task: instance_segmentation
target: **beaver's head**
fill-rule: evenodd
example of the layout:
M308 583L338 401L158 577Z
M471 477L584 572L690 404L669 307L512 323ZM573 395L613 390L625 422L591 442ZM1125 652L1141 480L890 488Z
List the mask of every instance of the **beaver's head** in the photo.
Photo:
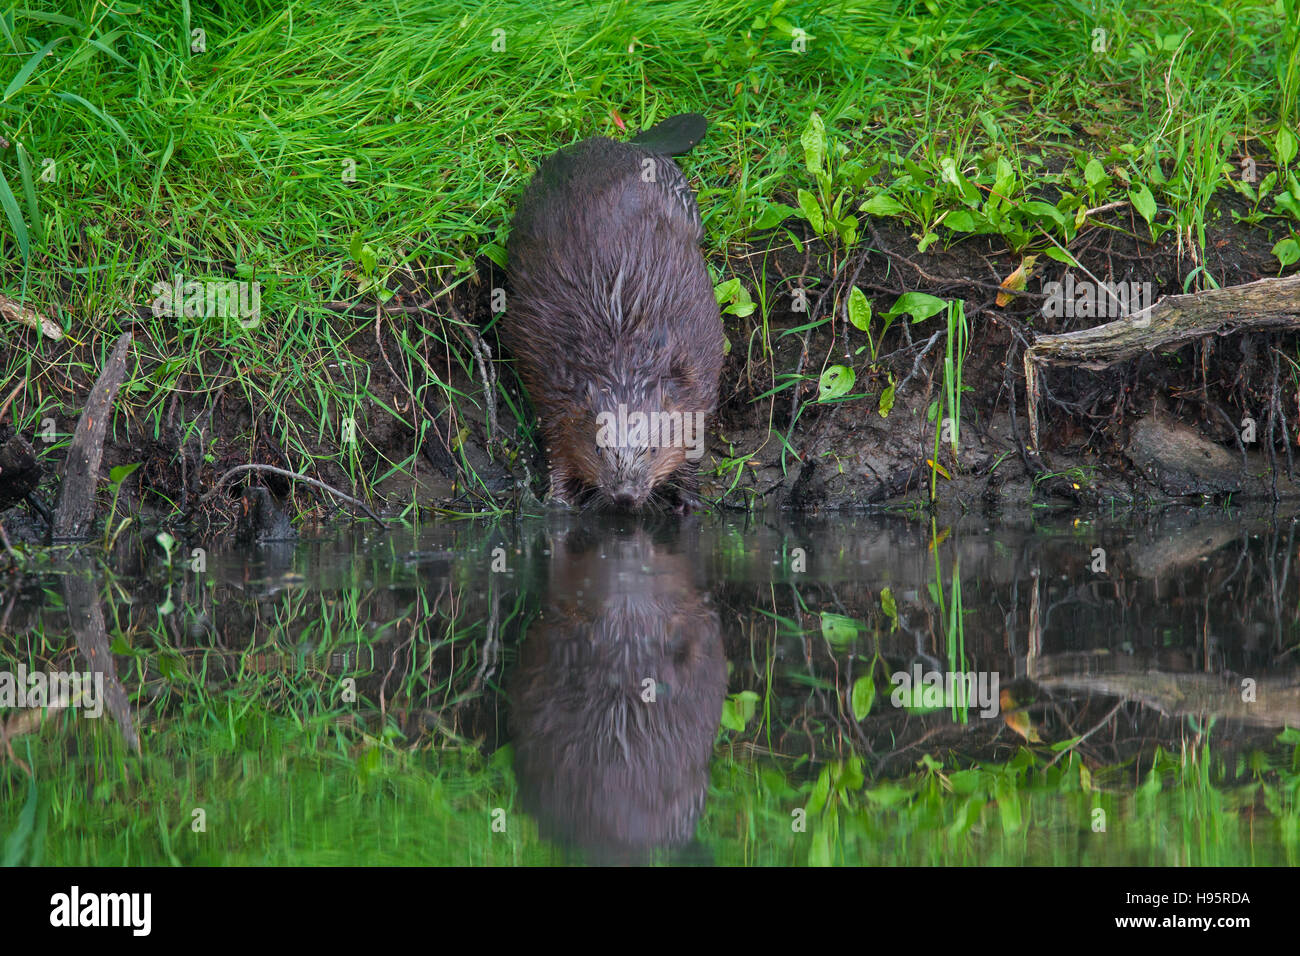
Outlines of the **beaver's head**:
M558 421L560 435L552 440L550 455L560 495L574 505L597 504L623 511L636 511L662 504L661 494L671 487L674 477L690 470L703 452L705 412L684 406L679 390L670 385L641 390L593 386L586 389L580 409Z

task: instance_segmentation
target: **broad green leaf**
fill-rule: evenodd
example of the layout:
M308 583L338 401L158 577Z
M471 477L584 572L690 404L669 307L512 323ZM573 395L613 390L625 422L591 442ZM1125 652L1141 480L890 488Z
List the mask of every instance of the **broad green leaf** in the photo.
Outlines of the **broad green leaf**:
M797 215L799 211L787 205L779 203L767 203L760 215L753 221L752 229L763 229L774 228L787 218Z
M856 378L854 370L848 366L836 365L827 368L822 374L819 385L819 401L826 401L835 399L847 394L851 390Z
M1272 253L1278 260L1282 268L1300 260L1300 243L1294 238L1287 238L1277 243L1272 249Z
M825 170L825 164L827 139L823 120L815 110L810 116L807 124L801 136L801 141L804 151L806 168L813 173Z
M1084 170L1085 180L1089 188L1094 189L1107 178L1103 165L1095 158L1091 158L1087 163Z
M823 234L825 229L823 213L815 196L806 190L798 189L797 196L799 206L804 216L811 224L815 232L819 235Z
M733 301L740 288L740 281L738 277L734 277L715 286L715 301L720 305L724 303Z
M877 194L866 201L859 207L861 211L871 215L883 218L901 216L905 211L904 206L896 200L882 192Z
M1149 223L1153 222L1157 209L1157 205L1151 192L1147 186L1143 184L1129 191L1130 200L1138 213Z
M974 218L970 212L965 210L953 210L947 214L943 222L949 229L962 232L974 232L976 225Z
M1054 206L1046 202L1031 200L1020 204L1020 210L1037 218L1050 218L1059 225L1065 225L1066 220L1063 214Z
M848 303L848 315L850 323L860 330L865 331L869 329L872 313L872 307L862 290L854 286L850 293Z
M919 322L934 315L947 308L948 301L929 294L918 292L910 292L902 294L897 300L887 314L891 316L910 314L914 323Z
M1297 139L1287 126L1281 125L1277 133L1274 141L1275 151L1280 165L1288 165L1297 153Z
M1076 267L1078 266L1078 262L1069 252L1053 246L1045 250L1045 255L1057 261Z

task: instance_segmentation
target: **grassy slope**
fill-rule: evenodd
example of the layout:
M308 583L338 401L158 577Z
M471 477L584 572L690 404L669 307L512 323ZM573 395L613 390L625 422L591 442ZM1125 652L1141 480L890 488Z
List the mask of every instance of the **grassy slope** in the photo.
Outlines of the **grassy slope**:
M596 133L618 135L616 112L631 130L686 108L708 113L713 132L688 163L700 181L712 261L720 267L773 202L814 186L799 140L812 111L824 117L838 157L832 189L888 190L917 234L953 235L936 224L962 198L942 180L945 159L987 193L1000 156L1014 167L1020 196L1080 193L1079 206L1126 199L1128 184L1151 188L1161 221L1195 244L1213 191L1230 187L1223 168L1243 146L1267 166L1281 115L1295 128L1300 69L1295 0L1108 4L1099 18L1085 2L1040 2L908 4L886 2L777 4L686 0L649 4L394 3L318 10L311 4L226 4L222 13L168 3L60 5L61 14L7 10L0 129L13 144L0 153L0 171L15 196L1 220L5 292L42 310L91 351L40 341L15 321L0 323L0 382L26 374L30 387L8 415L25 432L51 414L66 433L78 396L67 386L88 376L125 318L151 299L151 284L168 276L253 278L262 284L262 324L248 331L231 321L147 317L136 328L141 363L116 426L143 419L156 432L175 388L198 394L225 385L267 412L278 442L305 468L339 420L378 395L373 368L349 355L349 340L370 330L320 308L380 282L394 287L406 269L434 270L436 289L465 280L476 254L497 252L514 197L536 158L564 141ZM420 366L423 336L448 341L466 369L473 360L448 316L398 317L391 328L403 346L394 360L417 394L448 377ZM356 450L335 452L339 465L363 486L385 474L385 463L363 466ZM1037 225L1069 242L1069 231L1046 217L1008 240L1027 249L1048 246ZM745 320L749 354L764 354L769 334L760 310ZM1082 183L1087 158L1099 156L1110 175L1101 183ZM1095 28L1107 30L1105 54L1093 51ZM794 26L808 33L803 52L795 52ZM39 178L52 158L54 181ZM201 29L204 50L189 50Z

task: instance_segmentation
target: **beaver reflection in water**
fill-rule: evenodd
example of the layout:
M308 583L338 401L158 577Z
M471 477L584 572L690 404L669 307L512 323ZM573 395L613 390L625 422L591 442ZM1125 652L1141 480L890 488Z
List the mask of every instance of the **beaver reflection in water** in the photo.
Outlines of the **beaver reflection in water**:
M698 462L704 451L704 420L716 409L724 339L713 287L699 246L704 230L692 190L671 156L689 150L703 135L706 121L696 113L667 119L627 144L596 136L560 150L543 162L521 199L508 243L510 298L501 330L538 413L550 467L552 498L574 506L598 505L628 511L672 505L679 511L698 503Z
M528 628L509 687L510 723L521 802L545 838L584 850L591 862L640 862L656 850L680 849L691 843L704 803L709 764L718 730L727 677L718 615L694 584L690 561L639 529L631 535L586 542L577 534L555 549L546 611Z

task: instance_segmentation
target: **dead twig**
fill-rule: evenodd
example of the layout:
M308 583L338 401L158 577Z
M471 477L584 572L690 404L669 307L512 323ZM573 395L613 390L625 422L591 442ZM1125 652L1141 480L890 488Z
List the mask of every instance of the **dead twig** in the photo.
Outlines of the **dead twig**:
M250 471L266 472L308 484L331 493L340 499L361 509L367 517L382 527L386 527L385 523L362 501L314 478L270 465L256 464L246 464L233 467L222 475L211 490L199 499L198 505L202 505L219 493L227 481L238 474Z

